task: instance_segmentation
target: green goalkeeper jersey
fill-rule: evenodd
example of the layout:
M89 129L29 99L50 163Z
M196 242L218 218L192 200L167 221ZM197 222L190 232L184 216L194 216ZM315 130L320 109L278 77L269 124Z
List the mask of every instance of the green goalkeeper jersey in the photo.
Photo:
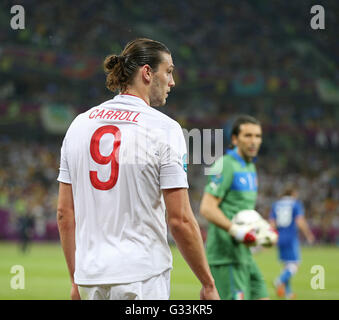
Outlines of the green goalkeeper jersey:
M249 209L255 209L258 185L255 165L251 162L247 162L237 153L237 149L233 149L216 161L212 168L212 175L209 176L208 183L205 188L205 192L222 199L219 206L227 218L231 220L236 213L242 210ZM252 257L250 250L247 246L235 240L228 232L209 222L206 245L207 257L210 265L216 265L232 263L252 263Z

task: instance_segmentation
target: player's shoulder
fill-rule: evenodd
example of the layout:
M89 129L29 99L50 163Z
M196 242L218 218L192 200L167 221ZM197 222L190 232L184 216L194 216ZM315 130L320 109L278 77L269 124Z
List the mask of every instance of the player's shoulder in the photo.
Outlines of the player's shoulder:
M236 150L237 149L227 149L226 153L224 155L224 162L227 162L235 164L235 163L239 163L239 161L243 161L241 157L238 154Z
M234 169L236 165L236 161L232 156L231 154L227 153L218 159L218 160L223 163L224 167L229 170L232 169L232 170Z
M148 111L153 115L154 120L158 122L159 125L165 128L168 128L178 130L182 130L182 128L180 124L174 119L160 111L152 107L149 107Z
M65 139L67 139L72 133L73 132L77 131L77 128L82 126L84 120L88 119L88 113L89 113L96 107L94 107L78 114L72 121L67 130L65 135Z
M222 171L234 171L235 169L235 162L233 158L228 154L227 153L217 159L215 162L215 166L218 167L222 166Z
M92 107L94 108L91 108L85 111L78 114L73 120L71 124L71 126L73 126L77 124L79 122L85 119L88 113L89 113L96 107Z
M277 201L273 201L272 206L272 210L276 210L276 209L279 205L280 204L280 200L275 200Z
M235 160L234 159L230 153L228 152L226 152L221 158L224 160L222 161L226 161L230 162Z
M226 170L233 170L233 165L229 155L227 154L225 154L217 158L212 167L212 172L215 173L220 173L225 171Z
M294 206L296 208L299 210L303 210L304 206L302 201L299 199L295 199Z

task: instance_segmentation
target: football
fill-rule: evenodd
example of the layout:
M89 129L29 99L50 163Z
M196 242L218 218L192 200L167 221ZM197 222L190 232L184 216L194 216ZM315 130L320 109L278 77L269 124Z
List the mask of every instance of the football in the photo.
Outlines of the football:
M278 239L278 234L270 225L257 211L253 210L242 210L233 217L232 222L238 225L244 225L253 227L255 233L256 241L253 245L255 246L258 245L266 247L269 247L276 244Z

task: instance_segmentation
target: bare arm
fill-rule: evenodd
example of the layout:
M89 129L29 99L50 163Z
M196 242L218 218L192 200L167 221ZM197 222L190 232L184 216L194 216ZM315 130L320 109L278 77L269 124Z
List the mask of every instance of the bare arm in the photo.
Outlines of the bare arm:
M201 235L199 226L195 218L190 205L187 189L167 189L163 190L164 198L168 215L168 225L179 250L190 267L202 284L201 299L220 299L216 289L212 275L209 268L205 253L203 242Z
M201 203L200 208L200 213L210 222L227 231L229 231L230 228L232 224L230 220L227 218L219 207L219 205L222 199L214 196L208 193L204 193Z
M304 216L303 215L299 215L296 220L297 225L298 227L301 231L305 237L307 239L308 243L312 244L315 240L314 236L310 229L308 224Z
M60 237L61 244L63 249L66 261L70 276L72 286L71 295L71 299L80 299L77 287L74 283L75 259L75 226L74 209L72 189L72 185L60 182L59 187L59 192L57 210L57 220Z

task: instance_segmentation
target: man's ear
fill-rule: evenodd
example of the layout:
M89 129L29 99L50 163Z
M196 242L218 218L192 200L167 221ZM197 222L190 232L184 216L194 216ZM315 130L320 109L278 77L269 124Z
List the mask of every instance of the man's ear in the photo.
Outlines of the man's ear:
M141 71L142 77L145 82L150 83L153 75L152 68L147 64L141 67Z

